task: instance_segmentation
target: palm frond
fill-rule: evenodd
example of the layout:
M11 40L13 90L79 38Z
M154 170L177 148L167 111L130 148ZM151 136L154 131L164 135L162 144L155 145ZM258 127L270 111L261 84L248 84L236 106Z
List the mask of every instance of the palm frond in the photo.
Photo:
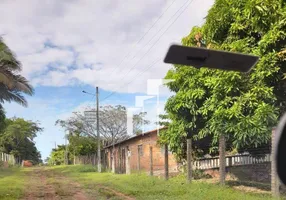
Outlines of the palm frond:
M22 69L21 64L16 58L16 56L14 54L4 42L2 37L0 37L0 65L1 67L4 66L8 67L13 70L18 71L20 71Z
M16 75L15 78L15 82L13 90L16 90L20 92L24 92L25 94L32 95L34 94L34 90L32 86L32 85L29 84L28 80L24 77L20 75Z
M6 101L8 102L12 102L13 101L25 107L29 106L28 105L28 104L24 96L22 96L20 92L16 91L11 91L8 89L7 88L4 84L0 83L0 102L3 103Z

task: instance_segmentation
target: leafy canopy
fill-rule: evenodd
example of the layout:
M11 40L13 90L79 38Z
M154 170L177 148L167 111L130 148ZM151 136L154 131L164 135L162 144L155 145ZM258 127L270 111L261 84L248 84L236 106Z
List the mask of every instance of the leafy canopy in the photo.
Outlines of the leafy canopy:
M249 73L245 74L204 68L198 69L187 66L176 65L167 73L166 78L176 80L167 84L170 90L177 93L168 100L165 108L167 112L167 118L171 120L168 131L161 134L162 140L169 143L173 151L183 155L180 151L181 144L185 139L188 133L195 139L200 139L210 135L212 139L210 147L217 147L219 135L223 133L233 148L241 149L255 147L269 142L271 129L277 122L277 118L285 111L286 99L285 81L286 57L286 10L285 1L279 0L243 0L239 1L231 0L216 0L213 6L209 11L204 24L200 27L193 27L189 35L182 39L182 44L186 46L195 46L251 54L259 56L260 60L255 68Z

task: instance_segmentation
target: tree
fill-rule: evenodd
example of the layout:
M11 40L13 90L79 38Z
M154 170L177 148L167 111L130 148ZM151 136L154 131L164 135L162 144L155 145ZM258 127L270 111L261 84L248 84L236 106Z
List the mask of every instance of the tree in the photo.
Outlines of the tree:
M128 138L130 135L127 134L127 112L125 107L120 105L112 106L109 105L107 106L100 107L99 114L99 124L100 134L108 145ZM56 123L64 128L70 132L70 134L75 135L77 134L83 136L87 136L97 138L96 129L95 123L91 123L84 115L83 113L78 112L72 117L66 120L57 120ZM142 120L146 113L138 113L140 114L135 114L133 118L134 132L133 134L140 133L140 127L142 123L147 124L150 122L147 120ZM95 110L89 110L95 113Z
M41 162L41 157L40 153L37 149L33 140L38 135L36 134L44 129L40 127L38 122L28 121L30 120L25 120L21 118L14 118L10 119L5 119L5 126L4 130L0 134L0 146L2 150L6 153L13 155L21 160L31 160L37 163Z
M231 147L240 150L248 149L269 143L271 134L271 129L277 122L277 118L285 111L286 95L284 75L286 67L286 10L285 1L278 0L274 1L248 0L239 1L229 0L216 0L213 6L209 11L205 22L202 27L193 27L189 35L181 40L184 46L196 46L257 55L261 58L256 67L249 73L245 74L237 72L214 70L203 68L197 69L192 67L177 65L167 73L166 78L176 80L166 84L176 94L167 100L166 106L167 116L170 121L168 130L162 133L162 138L166 141L171 141L170 148L179 154L179 146L188 133L196 140L210 136L211 140L210 149L217 151L218 139L222 133Z
M56 149L52 149L52 151L48 160L47 160L49 165L61 165L65 164L65 158L66 146L64 145L58 145Z
M24 106L27 106L27 102L25 98L22 94L32 95L34 92L33 88L24 77L19 74L21 70L21 63L17 60L15 56L8 47L3 41L1 37L0 38L0 103L5 103L3 102L8 101L9 102L14 101Z
M69 134L71 135L68 135L69 144L68 146L68 150L71 154L76 156L80 155L84 155L93 154L97 152L97 139L89 136L73 135Z
M134 114L133 119L133 130L135 135L138 135L143 133L142 129L142 125L146 125L150 124L150 121L149 120L145 120L144 118L147 114L147 112L141 112L137 114Z

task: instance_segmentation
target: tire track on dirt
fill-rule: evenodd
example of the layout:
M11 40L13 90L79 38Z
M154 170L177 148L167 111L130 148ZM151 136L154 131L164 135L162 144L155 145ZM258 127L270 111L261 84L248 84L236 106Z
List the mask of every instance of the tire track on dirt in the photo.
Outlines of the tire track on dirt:
M40 199L51 200L86 200L90 199L81 189L81 187L76 183L67 179L63 176L61 176L43 168L34 168L26 172L28 177L29 175L29 179L27 183L26 190L26 194L23 200L36 200ZM96 198L91 198L94 199Z

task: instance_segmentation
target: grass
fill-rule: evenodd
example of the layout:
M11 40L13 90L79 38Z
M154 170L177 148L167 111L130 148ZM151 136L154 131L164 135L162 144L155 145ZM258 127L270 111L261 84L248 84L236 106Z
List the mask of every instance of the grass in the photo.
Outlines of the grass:
M164 199L168 200L179 199L213 200L220 199L226 200L230 199L233 200L250 199L248 200L272 199L270 195L266 194L258 194L242 192L226 186L224 187L214 184L205 183L200 181L194 181L190 184L186 184L185 177L182 175L172 178L168 181L164 181L164 180L142 174L123 175L107 173L103 173L87 172L91 166L56 166L49 169L57 173L63 173L77 181L83 185L86 190L97 190L100 188L110 188L140 200L141 199ZM101 189L100 189L100 193L110 193ZM114 194L107 194L112 196Z
M18 199L22 197L24 192L25 184L25 172L19 168L0 168L0 199L3 200L7 200Z

